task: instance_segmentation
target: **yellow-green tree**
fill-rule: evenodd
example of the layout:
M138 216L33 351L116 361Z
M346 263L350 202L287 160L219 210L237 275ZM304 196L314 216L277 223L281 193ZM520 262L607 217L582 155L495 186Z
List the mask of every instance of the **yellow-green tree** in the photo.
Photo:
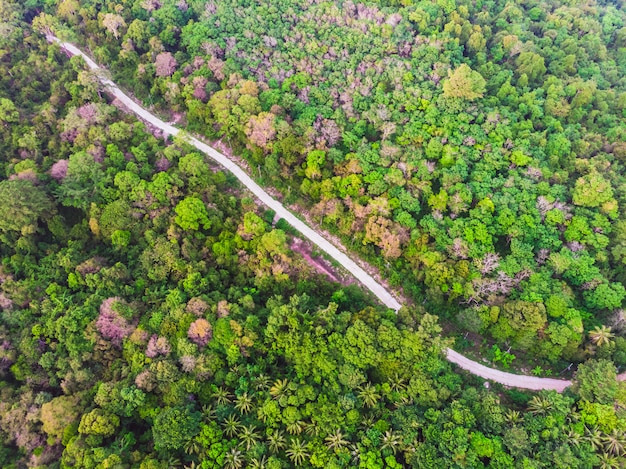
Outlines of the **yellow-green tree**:
M486 82L480 73L473 71L467 64L463 64L453 71L448 70L448 79L443 84L444 97L465 99L466 100L474 100L482 97L485 90Z

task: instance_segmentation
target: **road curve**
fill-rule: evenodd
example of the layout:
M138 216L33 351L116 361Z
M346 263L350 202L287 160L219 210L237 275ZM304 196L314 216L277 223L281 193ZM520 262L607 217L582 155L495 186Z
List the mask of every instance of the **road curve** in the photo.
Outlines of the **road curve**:
M446 352L448 360L463 369L470 372L475 375L507 386L523 388L533 390L554 390L561 392L573 383L569 380L565 380L513 374L490 368L471 360L459 353L451 349L447 349Z
M278 201L273 198L242 169L223 154L192 136L185 135L186 141L209 156L230 172L264 204L322 250L338 262L375 295L383 304L397 312L401 306L400 302L385 288L349 257L298 218ZM512 374L489 368L471 360L449 348L445 350L448 361L477 376L508 386L534 390L554 390L561 392L567 387L571 385L571 381ZM127 95L111 80L101 75L100 79L110 93L141 119L169 134L175 136L181 132L178 128L166 123L134 101ZM59 43L60 47L72 55L81 55L90 69L103 71L96 63L73 44L62 41L49 33L46 38L51 42Z

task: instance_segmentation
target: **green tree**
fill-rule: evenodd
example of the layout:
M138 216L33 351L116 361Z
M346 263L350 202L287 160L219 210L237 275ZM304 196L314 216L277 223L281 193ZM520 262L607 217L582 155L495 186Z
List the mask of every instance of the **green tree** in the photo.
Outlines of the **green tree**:
M33 185L30 181L16 179L14 180L5 180L0 182L0 200L4 201L0 206L0 231L4 234L12 233L17 234L28 235L34 233L37 229L39 219L50 217L54 214L54 206L52 202L41 188Z
M2 97L4 98L0 98L0 125L5 126L10 123L18 122L19 118L19 113L13 102L9 99Z
M604 325L600 326L596 326L593 330L589 332L589 338L593 344L597 346L609 345L611 341L614 337L616 335L612 333L611 328Z
M598 360L590 360L583 364L579 365L574 382L574 389L582 398L590 402L597 402L601 404L612 404L618 388L615 365L609 360L602 359Z
M120 420L118 416L110 414L101 409L95 409L82 416L78 429L79 432L86 435L92 435L106 437L112 436L120 424Z
M542 303L535 303L518 300L514 300L506 303L502 308L497 322L492 328L492 332L496 338L503 340L512 339L514 346L518 347L527 348L533 343L537 341L537 332L545 326L547 319L545 307Z
M613 196L613 190L611 184L599 173L595 171L577 179L575 185L573 193L573 204L585 207L598 207L612 200Z
M533 52L521 52L516 60L517 68L517 73L521 76L525 74L530 82L534 82L542 78L546 71L545 62L543 57Z
M294 438L291 442L288 449L286 451L287 456L289 457L296 466L302 465L307 459L310 455L307 449L308 445L306 441L303 441L298 438Z
M77 420L80 415L80 409L78 405L78 398L75 396L59 396L42 405L41 414L42 428L47 434L54 438L60 439L65 429Z
M200 431L201 414L187 407L168 407L160 412L155 418L152 431L155 448L159 451L179 450L183 448L184 444L198 434Z
M448 78L443 85L443 94L445 97L465 99L470 101L482 97L486 87L486 83L481 74L472 70L467 64L463 64L453 71L448 71Z
M202 225L202 229L209 229L211 225L206 207L202 200L197 197L192 196L187 197L177 204L175 211L177 215L175 218L176 223L184 230L188 230L198 231Z
M325 438L325 441L328 447L332 450L339 450L344 447L348 445L348 441L344 439L345 435L338 429L336 431Z

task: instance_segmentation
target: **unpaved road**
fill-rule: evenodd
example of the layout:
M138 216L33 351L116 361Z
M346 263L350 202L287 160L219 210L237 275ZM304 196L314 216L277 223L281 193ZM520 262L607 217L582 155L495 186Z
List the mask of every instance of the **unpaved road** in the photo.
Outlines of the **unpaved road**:
M564 380L513 374L490 368L471 360L451 349L447 349L446 352L448 360L453 363L477 376L508 386L536 390L550 389L561 392L573 383L568 380Z
M277 216L285 220L303 235L338 262L375 295L383 304L397 312L401 306L400 302L386 289L349 257L298 218L278 201L272 197L243 171L240 167L215 149L188 134L186 140L236 176L262 203L276 212ZM446 355L448 360L463 369L477 376L508 386L534 390L550 389L560 392L572 384L571 381L513 374L489 368L467 358L451 349L446 349ZM126 107L144 121L173 136L181 133L179 129L165 122L135 102L118 88L114 82L100 74L100 79L110 93L116 97ZM62 48L72 55L81 55L91 70L103 70L91 59L73 44L61 41L52 35L47 35L48 41L59 43Z

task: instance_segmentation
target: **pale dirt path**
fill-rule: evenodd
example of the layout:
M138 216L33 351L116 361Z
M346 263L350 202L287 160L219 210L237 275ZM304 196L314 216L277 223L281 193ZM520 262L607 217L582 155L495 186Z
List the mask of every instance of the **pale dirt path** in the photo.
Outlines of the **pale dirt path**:
M545 389L554 390L561 392L573 383L569 380L565 380L513 374L490 368L473 361L451 349L446 349L447 359L461 368L470 372L475 375L507 386L516 387L534 390L541 390Z
M307 225L271 196L253 180L242 169L223 154L192 136L186 135L186 141L209 156L230 172L264 204L276 212L277 216L285 220L304 236L337 261L378 298L383 304L397 312L401 306L400 302L386 289L349 257ZM567 387L571 385L571 381L517 375L489 368L477 363L450 349L446 349L446 358L461 368L475 375L509 386L534 390L549 389L561 392ZM178 135L181 131L177 128L165 122L133 101L130 97L121 91L113 81L101 75L100 79L110 93L131 111L143 120L173 136ZM47 35L48 41L59 43L62 48L71 54L82 56L90 69L98 71L104 70L73 44L61 41L52 35Z

